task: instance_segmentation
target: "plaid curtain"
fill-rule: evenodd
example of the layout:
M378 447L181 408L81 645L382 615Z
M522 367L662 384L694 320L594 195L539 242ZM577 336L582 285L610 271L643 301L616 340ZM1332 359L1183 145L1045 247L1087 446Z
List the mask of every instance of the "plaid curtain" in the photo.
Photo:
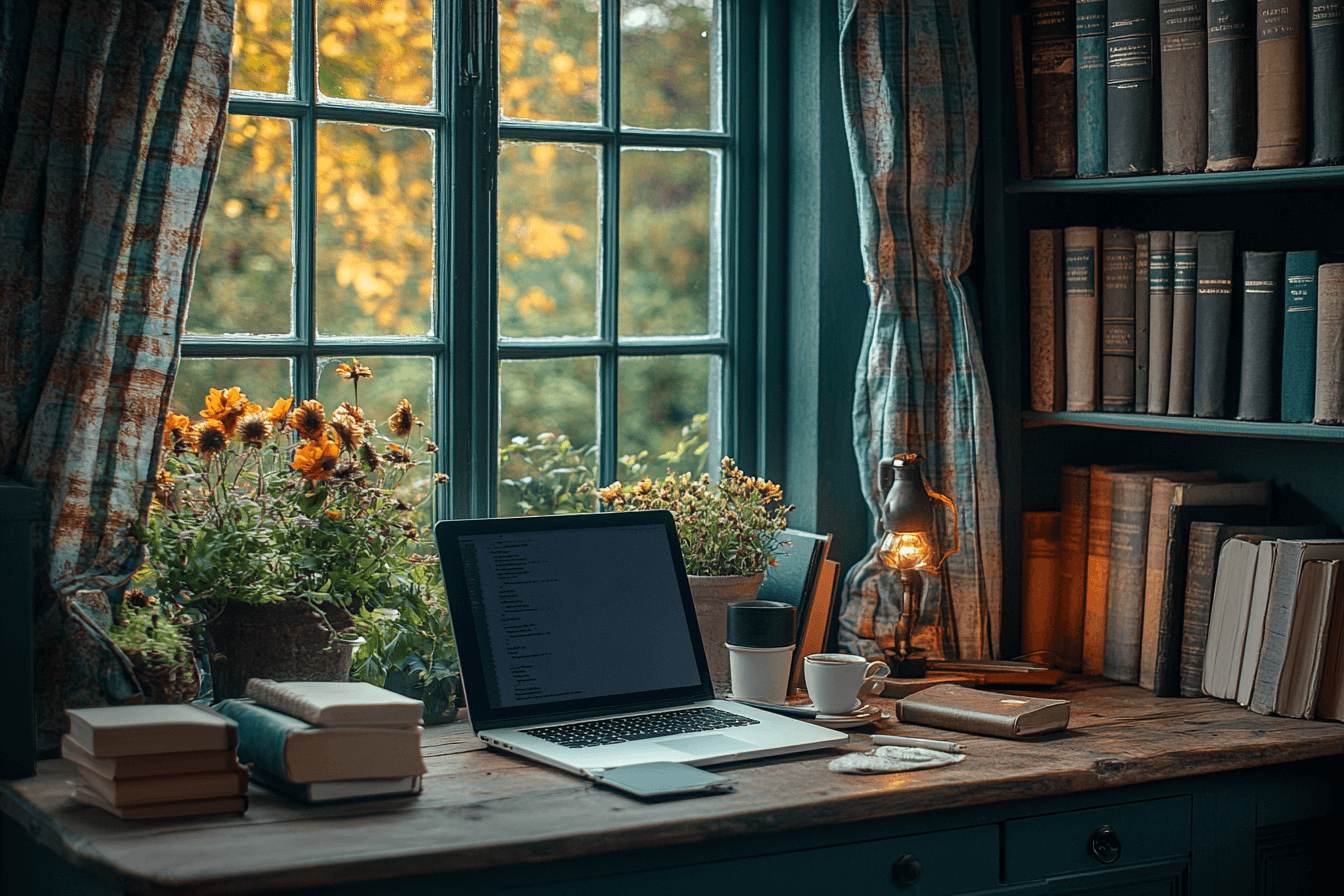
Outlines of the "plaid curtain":
M81 612L73 597L121 587L142 561L128 530L148 510L203 219L224 133L233 25L233 0L44 0L6 5L0 21L0 376L0 474L44 489L49 513L39 542L37 623L38 749L53 749L63 727L62 708L126 700L137 692L122 660L101 631L99 612Z
M919 453L930 487L951 497L960 509L960 547L938 575L925 575L920 621L912 644L931 658L984 658L998 655L1002 587L999 490L993 417L973 303L961 278L972 256L972 216L978 184L979 103L969 0L841 0L841 82L859 214L863 256L871 303L857 374L853 422L854 445L868 505L881 526L878 462L897 453ZM850 652L872 656L891 646L902 599L899 578L877 563L875 540L865 559L847 575L841 609L840 645ZM951 520L942 516L939 535L944 545L951 545Z

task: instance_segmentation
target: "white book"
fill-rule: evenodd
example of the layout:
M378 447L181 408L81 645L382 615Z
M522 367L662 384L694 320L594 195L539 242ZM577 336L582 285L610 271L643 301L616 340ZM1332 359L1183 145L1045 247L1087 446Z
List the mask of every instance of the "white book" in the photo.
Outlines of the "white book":
M1291 634L1288 642L1278 695L1274 710L1276 714L1298 718L1312 718L1315 714L1316 698L1319 692L1325 655L1325 640L1330 617L1330 610L1341 559L1307 561L1303 566L1298 585Z
M246 682L245 695L257 703L320 727L379 727L414 728L420 725L424 703L366 682L297 681L285 682L252 678Z
M1279 543L1275 540L1267 540L1260 543L1251 598L1247 613L1247 622L1241 667L1238 676L1236 698L1240 705L1247 706L1250 701L1255 680L1264 633L1265 622L1269 599L1269 591Z
M1205 694L1222 699L1233 699L1236 694L1236 679L1239 674L1245 635L1244 624L1239 627L1239 619L1243 624L1250 599L1258 550L1256 541L1235 537L1225 542L1219 554L1210 607L1210 617L1202 685Z

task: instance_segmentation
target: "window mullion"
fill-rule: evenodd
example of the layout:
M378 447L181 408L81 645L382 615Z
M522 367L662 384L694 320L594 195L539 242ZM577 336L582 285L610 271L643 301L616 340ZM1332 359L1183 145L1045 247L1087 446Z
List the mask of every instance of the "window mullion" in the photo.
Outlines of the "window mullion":
M294 3L294 54L292 65L296 97L303 106L294 121L294 262L295 266L294 305L295 334L302 346L295 360L295 396L297 400L315 398L317 389L315 289L316 267L315 254L316 204L316 147L317 105L315 35L315 3Z
M603 6L600 65L602 81L602 121L612 135L603 152L602 191L601 281L599 311L599 334L611 347L601 354L599 366L598 407L599 480L603 483L616 479L619 359L620 355L618 301L621 122L620 117L620 0L608 0Z

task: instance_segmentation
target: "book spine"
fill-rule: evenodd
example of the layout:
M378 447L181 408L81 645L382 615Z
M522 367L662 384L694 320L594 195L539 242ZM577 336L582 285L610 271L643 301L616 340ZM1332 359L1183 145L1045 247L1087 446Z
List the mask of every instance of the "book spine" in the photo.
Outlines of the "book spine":
M1313 421L1316 358L1317 302L1317 273L1321 254L1315 250L1289 251L1285 256L1285 295L1281 376L1280 417L1283 422L1307 423Z
M1061 471L1060 512L1061 569L1060 574L1060 610L1057 628L1057 648L1062 668L1071 671L1080 671L1083 667L1083 650L1088 564L1088 510L1090 475L1087 467L1064 466Z
M1070 227L1064 231L1065 267L1066 377L1066 411L1097 411L1099 392L1099 298L1098 294L1099 252L1098 229L1094 227Z
M1054 654L1058 638L1056 627L1059 616L1061 574L1061 512L1026 512L1022 513L1023 535L1023 580L1021 626L1021 653L1027 656L1044 653Z
M1344 82L1344 0L1310 0L1308 13L1311 81L1313 142L1310 165L1332 165L1344 163L1344 90L1340 89Z
M1172 340L1167 415L1191 416L1193 408L1193 384L1198 251L1197 246L1198 233L1191 231L1176 231L1173 236L1172 321Z
M1262 714L1273 713L1277 704L1281 676L1286 657L1304 548L1302 542L1286 540L1280 541L1269 588L1269 599L1265 618L1263 638L1248 708Z
M1213 586L1217 570L1217 555L1219 526L1215 524L1195 524L1191 527L1187 557L1188 565L1182 626L1178 692L1183 697L1203 696L1202 679L1208 638Z
M1142 600L1142 629L1140 651L1139 683L1142 688L1154 690L1160 607L1167 584L1168 534L1178 483L1166 477L1156 477L1151 485L1145 555L1145 575Z
M1156 143L1154 137L1154 88L1157 59L1155 51L1156 25L1156 0L1109 0L1107 7L1107 147L1108 171L1112 174L1148 174L1156 171Z
M294 731L309 728L307 724L280 713L256 705L235 700L225 700L215 705L215 709L235 721L238 726L238 751L239 761L244 764L253 764L274 775L286 778L290 777L286 755L289 735Z
M1110 475L1095 467L1090 472L1088 501L1087 574L1085 601L1082 670L1086 675L1102 675L1104 670L1105 645L1108 616L1108 595L1113 481Z
M1029 27L1031 138L1034 174L1038 177L1073 177L1076 173L1076 106L1075 33L1073 0L1031 0Z
M1257 147L1253 169L1265 169L1300 166L1306 161L1306 34L1303 0L1257 0L1256 9L1258 84Z
M1102 410L1110 412L1132 412L1134 408L1135 382L1135 298L1134 294L1135 244L1133 232L1121 229L1108 229L1102 232L1101 365Z
M1225 405L1230 321L1232 317L1233 269L1233 233L1229 231L1201 232L1197 240L1197 269L1193 387L1193 416L1208 418L1221 418L1225 416Z
M1161 75L1162 168L1165 173L1191 173L1204 170L1207 160L1208 105L1207 96L1208 83L1205 14L1205 0L1159 0L1160 63Z
M1065 409L1065 342L1063 230L1032 230L1029 234L1029 250L1030 406L1034 411L1061 411Z
M1213 172L1249 169L1254 159L1256 145L1257 75L1255 56L1255 10L1253 0L1207 0L1207 49L1208 153L1207 170Z
M1016 116L1019 174L1021 180L1028 181L1032 179L1032 159L1030 147L1028 101L1022 15L1015 13L1010 16L1010 26L1014 92L1016 107Z
M1323 264L1318 269L1317 285L1318 301L1317 326L1317 362L1314 405L1314 423L1330 425L1344 425L1344 264Z
M1148 413L1149 375L1150 312L1149 270L1150 260L1150 234L1145 231L1134 233L1135 247L1134 292L1135 296L1135 345L1134 349L1135 393L1134 412L1139 413Z
M1076 41L1077 119L1077 174L1084 177L1105 175L1107 170L1106 49L1106 31L1107 27L1106 0L1077 0L1075 12Z
M1140 667L1147 525L1151 477L1121 475L1115 479L1112 502L1108 589L1103 676L1121 682L1138 682Z
M1241 374L1237 419L1249 421L1270 421L1278 419L1278 383L1279 351L1282 341L1284 252L1248 252L1243 253L1243 296Z
M1168 409L1172 339L1173 265L1173 237L1171 231L1151 231L1150 238L1148 283L1149 293L1149 371L1147 412L1151 414L1166 414Z

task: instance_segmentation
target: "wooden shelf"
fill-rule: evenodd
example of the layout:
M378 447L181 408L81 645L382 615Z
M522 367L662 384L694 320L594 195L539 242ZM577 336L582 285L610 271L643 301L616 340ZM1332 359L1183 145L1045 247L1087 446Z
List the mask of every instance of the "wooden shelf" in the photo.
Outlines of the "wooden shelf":
M1270 170L1176 175L1120 176L1022 181L1009 181L1004 190L1012 194L1052 193L1134 193L1193 194L1213 192L1268 191L1289 188L1320 188L1344 186L1344 165Z
M1251 438L1282 439L1322 442L1344 442L1344 427L1320 426L1309 424L1266 422L1251 422L1222 419L1210 419L1126 413L1076 412L1049 412L1023 411L1022 424L1024 428L1055 426L1080 426L1129 430L1160 431L1188 434L1199 434Z

